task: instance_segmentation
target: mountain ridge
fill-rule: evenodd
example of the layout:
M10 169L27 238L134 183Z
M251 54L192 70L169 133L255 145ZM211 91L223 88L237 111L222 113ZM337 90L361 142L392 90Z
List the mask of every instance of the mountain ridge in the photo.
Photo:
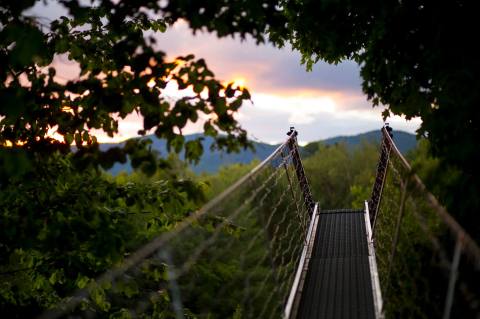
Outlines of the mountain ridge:
M197 133L184 136L187 141L201 137L205 137L202 143L204 149L204 153L197 165L190 165L191 170L198 174L203 172L208 173L214 173L222 166L237 163L241 163L246 164L255 159L262 160L272 153L279 145L260 142L252 141L256 151L248 150L243 150L238 153L226 153L215 150L210 152L210 147L213 142L212 137L206 137L202 134ZM315 151L320 143L327 145L333 145L339 143L345 143L348 148L354 148L359 146L364 142L380 143L381 139L381 130L377 130L353 135L338 136L308 143L303 147L299 147L302 157L307 157ZM394 140L400 151L405 153L414 148L417 144L416 135L402 131L394 131ZM159 139L153 135L148 135L141 138L149 138L153 141L151 147L163 156L168 155L166 141ZM116 163L108 172L115 176L123 171L129 173L133 170L128 162L124 164ZM121 146L126 142L119 143L104 143L100 144L101 150L106 150L112 147ZM183 153L180 153L180 158L183 158Z

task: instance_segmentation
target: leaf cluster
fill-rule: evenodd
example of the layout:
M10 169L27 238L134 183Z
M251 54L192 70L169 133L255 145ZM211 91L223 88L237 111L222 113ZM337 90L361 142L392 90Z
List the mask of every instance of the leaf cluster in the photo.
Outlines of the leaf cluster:
M309 69L320 60L336 63L350 58L360 64L363 90L373 105L385 107L384 119L391 114L404 116L407 120L417 116L423 121L417 133L430 141L429 153L441 161L437 173L444 171L460 171L462 176L456 179L455 187L449 187L444 199L449 203L449 210L464 215L479 209L480 171L479 167L480 153L477 146L480 127L480 115L478 105L480 101L479 76L480 72L475 41L472 41L477 25L476 11L473 3L466 1L445 1L440 4L426 1L369 1L360 3L352 1L303 1L281 1L283 12L287 20L285 27L280 30L280 43L289 43L302 54L302 61ZM470 223L465 219L464 224Z
M182 131L187 124L202 121L205 134L215 138L214 148L230 151L249 146L245 132L233 117L244 101L251 98L247 89L222 84L208 67L203 59L196 59L192 54L167 61L164 53L155 46L155 32L164 32L169 25L181 18L173 7L161 8L156 1L134 2L114 4L109 1L102 1L94 5L85 5L78 1L60 1L69 14L52 20L47 26L42 18L24 14L38 0L19 4L7 3L0 7L0 96L1 100L0 119L0 160L8 168L1 173L6 176L28 169L28 163L37 160L33 155L48 156L57 150L67 154L74 143L84 166L101 165L107 168L116 162L124 162L127 155L134 157L136 161L146 157L131 152L145 152L147 144L140 144L102 154L93 131L98 130L111 137L118 133L118 122L131 114L139 114L143 120L143 127L138 133L142 135L153 131L157 137L167 139L169 149L179 152L184 148L187 160L197 161L203 152L199 140L184 143ZM59 63L63 58L78 66L79 73L77 78L64 78ZM165 94L166 85L176 85L183 96L173 99ZM249 26L245 25L243 35L254 32L262 24L257 22ZM15 170L16 162L23 163L19 170ZM219 17L218 28L226 22ZM220 11L221 7L212 5L212 10ZM186 7L179 2L177 10ZM152 173L155 169L151 164L148 172ZM217 136L220 131L226 136Z
M10 179L11 183L0 192L0 222L3 230L0 236L0 307L2 314L14 318L32 317L55 305L77 289L85 287L102 273L120 263L133 251L159 234L171 229L190 212L195 210L202 201L200 185L186 180L174 179L138 180L113 180L94 170L78 171L69 157L57 155L28 174L28 179ZM101 286L92 296L93 308L106 310L110 307L103 296L112 288ZM117 293L128 294L132 287L117 285ZM145 276L153 276L158 267L145 270Z

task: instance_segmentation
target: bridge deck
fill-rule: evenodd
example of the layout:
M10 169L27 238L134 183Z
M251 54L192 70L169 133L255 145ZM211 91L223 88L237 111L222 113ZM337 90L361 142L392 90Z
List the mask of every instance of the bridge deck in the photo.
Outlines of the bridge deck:
M364 211L360 210L334 210L321 212L319 216L318 226L305 284L300 302L297 318L375 318L372 287L368 256L368 251Z

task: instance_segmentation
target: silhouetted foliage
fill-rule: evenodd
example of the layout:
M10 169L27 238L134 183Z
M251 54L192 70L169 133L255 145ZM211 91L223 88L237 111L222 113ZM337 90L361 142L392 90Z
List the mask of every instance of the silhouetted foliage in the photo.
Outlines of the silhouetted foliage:
M346 59L352 59L360 64L363 90L375 106L386 105L385 118L390 114L402 115L407 118L420 117L422 121L418 134L427 138L430 142L429 153L440 160L436 173L460 171L448 184L439 184L449 191L439 193L440 198L471 232L478 234L478 214L472 213L480 210L480 165L480 152L477 146L480 129L480 110L478 106L480 99L480 66L475 43L472 38L478 28L474 3L466 1L445 1L441 3L424 1L376 1L359 3L350 1L281 1L282 11L287 21L279 30L273 30L273 41L282 44L289 43L303 54L302 62L310 68L318 61L323 60L334 64ZM441 180L431 180L430 186L435 187Z
M164 52L155 47L155 38L145 32L163 32L169 24L188 14L187 6L181 3L161 9L156 1L120 3L116 4L106 1L87 5L79 1L61 1L62 5L68 10L68 16L62 16L46 24L43 18L30 15L25 11L39 1L3 3L0 8L0 94L1 98L0 123L0 143L3 147L0 153L1 175L20 174L31 169L30 164L36 160L35 156L47 156L55 151L68 152L73 142L78 149L76 156L82 167L99 164L106 168L117 162L125 162L127 155L136 158L136 163L149 162L141 168L150 175L155 169L155 163L146 145L135 140L122 149L99 152L97 140L91 133L92 129L102 130L111 137L118 132L118 120L136 112L143 117L143 129L140 134L153 130L157 136L166 139L168 148L178 152L184 148L187 160L197 161L203 151L199 140L185 142L181 133L187 122L197 122L200 116L205 115L204 131L207 136L216 137L212 147L232 151L249 146L245 131L241 129L233 116L245 99L251 99L246 89L220 83L209 69L203 59L196 60L193 55L178 57L172 61L167 61ZM52 62L60 55L65 56L80 67L79 78L67 81L56 78L57 68ZM170 81L189 94L171 103L166 99L163 91ZM260 32L257 26L262 23L256 19L252 25L245 25L245 32ZM220 30L230 18L220 18L214 27ZM212 6L214 12L219 12L221 7ZM54 138L53 132L60 134L60 138ZM240 21L243 25L251 18ZM150 17L161 13L160 18ZM226 134L219 137L218 131ZM206 15L214 14L207 10Z

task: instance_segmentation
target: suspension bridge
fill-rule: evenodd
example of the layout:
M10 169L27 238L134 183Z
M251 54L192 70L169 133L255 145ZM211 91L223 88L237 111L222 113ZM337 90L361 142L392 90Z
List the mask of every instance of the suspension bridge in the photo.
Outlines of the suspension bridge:
M428 190L395 145L391 129L386 125L382 130L382 139L375 179L370 199L366 199L364 207L352 209L327 209L320 207L310 190L308 181L316 176L306 176L297 145L297 131L291 129L285 142L255 168L203 207L186 218L173 231L162 234L129 256L124 263L100 276L97 280L43 314L39 318L255 318L359 318L409 317L430 318L480 318L480 248Z

